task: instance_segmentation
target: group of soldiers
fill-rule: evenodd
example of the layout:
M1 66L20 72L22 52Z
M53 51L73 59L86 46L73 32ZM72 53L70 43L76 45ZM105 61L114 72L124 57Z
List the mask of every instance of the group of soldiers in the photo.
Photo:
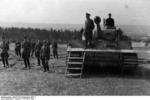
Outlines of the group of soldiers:
M84 29L82 29L83 31L83 33L85 37L85 44L86 42L85 46L87 47L91 45L92 44L93 32L93 31L95 27L94 23L95 21L95 23L97 26L97 32L98 36L96 37L99 37L101 32L102 32L100 26L101 18L98 16L95 17L94 22L90 17L91 15L88 13L86 13L86 17ZM105 21L104 19L104 26L108 29L110 29L115 28L115 24L114 20L111 16L111 12L110 14L109 12L108 17Z
M8 67L7 66L9 67L8 59L9 55L8 53L9 47L9 42L3 41L2 45L1 46L2 51L1 52L1 56L2 62L4 67Z
M49 41L43 40L43 42L40 42L40 40L36 41L38 42L33 41L32 42L29 38L25 36L23 41L22 43L18 41L15 44L15 51L16 55L24 60L25 69L26 68L30 69L31 68L30 63L30 57L33 57L35 53L35 57L37 58L37 62L38 66L40 66L42 62L43 69L44 67L44 72L49 72L49 63L48 65L50 58L50 47L51 43ZM9 43L8 43L4 41L3 42L1 46L2 52L1 51L1 56L3 64L4 67L8 66L9 67L8 59L9 55L8 53L9 49ZM58 60L57 42L55 41L53 41L52 46L53 50L53 54L54 58L57 58Z

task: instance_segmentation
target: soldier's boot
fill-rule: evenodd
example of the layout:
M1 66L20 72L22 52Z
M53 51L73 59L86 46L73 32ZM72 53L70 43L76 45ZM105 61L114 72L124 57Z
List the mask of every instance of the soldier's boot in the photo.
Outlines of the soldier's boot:
M46 65L42 66L44 67L44 72L48 71L47 70Z
M10 67L8 62L8 58L6 58L6 63L7 67Z
M42 59L42 63L44 71L45 73L46 71L46 65L45 67L46 63L45 65L45 61L46 60Z
M40 58L39 57L37 58L38 66L40 66Z
M27 60L28 68L30 69L31 68L29 59Z
M25 58L24 61L25 67L23 68L27 68L27 62Z
M3 62L3 67L6 68L6 66Z
M56 53L56 56L58 60L58 53Z
M5 68L6 67L5 64L5 60L6 59L2 58L3 67Z
M48 71L49 71L48 66L48 60L45 60L45 70Z
M47 67L47 71L50 72L49 67L48 65Z
M46 69L49 73L49 68L48 61L46 63Z
M56 55L54 51L54 58L56 58Z

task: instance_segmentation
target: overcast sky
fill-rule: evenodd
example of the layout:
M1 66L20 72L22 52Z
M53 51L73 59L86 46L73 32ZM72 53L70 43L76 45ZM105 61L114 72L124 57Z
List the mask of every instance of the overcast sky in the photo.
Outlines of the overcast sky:
M129 25L132 24L150 25L150 0L0 0L0 22L6 22L10 23L15 22L36 23L59 24L82 24L85 20L84 16L85 12L87 12L91 13L92 17L92 18L97 15L103 17L101 18L107 17L108 12L112 13L113 17L116 21L117 24L125 24Z

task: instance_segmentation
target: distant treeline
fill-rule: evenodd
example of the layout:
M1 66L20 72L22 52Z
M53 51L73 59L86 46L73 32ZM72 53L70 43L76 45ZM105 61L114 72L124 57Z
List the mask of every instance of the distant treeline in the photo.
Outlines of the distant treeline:
M2 40L2 36L5 36L5 38L10 40L13 41L19 40L23 40L24 36L26 36L32 39L38 40L36 39L43 40L48 40L52 41L55 40L61 42L66 42L74 38L78 38L82 36L79 35L81 35L79 31L73 30L75 31L67 30L60 30L52 29L52 28L48 30L44 29L34 28L36 29L32 28L16 28L18 27L4 28L0 27L0 36Z

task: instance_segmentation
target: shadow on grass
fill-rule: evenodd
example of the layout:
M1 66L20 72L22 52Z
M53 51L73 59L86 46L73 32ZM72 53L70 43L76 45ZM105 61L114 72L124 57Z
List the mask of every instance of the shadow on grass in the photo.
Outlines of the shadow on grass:
M118 67L119 68L115 67L102 67L104 68L93 66L95 67L91 66L93 67L85 68L86 69L82 72L84 72L84 76L82 77L87 78L103 78L108 77L121 78L136 79L143 79L150 80L150 69L144 68L146 67L140 66L139 67L132 69L134 68L122 68L122 69Z

